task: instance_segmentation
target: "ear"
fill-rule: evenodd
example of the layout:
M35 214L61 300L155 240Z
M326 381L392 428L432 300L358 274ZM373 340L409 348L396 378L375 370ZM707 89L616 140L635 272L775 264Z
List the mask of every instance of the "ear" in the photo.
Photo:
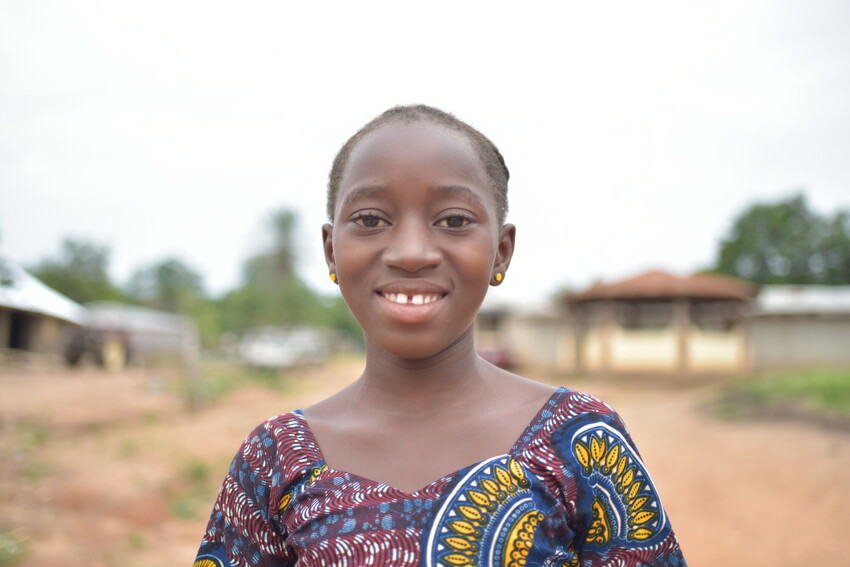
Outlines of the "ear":
M331 274L336 273L336 269L333 248L333 225L327 223L322 226L322 231L323 247L326 263Z
M514 252L516 228L513 224L508 223L503 225L499 232L496 255L493 267L493 274L499 273L505 276ZM494 285L498 285L504 280L496 281L494 278Z

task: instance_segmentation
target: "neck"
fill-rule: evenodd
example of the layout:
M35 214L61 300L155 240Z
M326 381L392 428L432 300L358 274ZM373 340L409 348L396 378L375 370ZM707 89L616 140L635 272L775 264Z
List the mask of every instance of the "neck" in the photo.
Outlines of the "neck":
M357 391L357 401L366 404L380 406L384 411L412 414L432 413L439 409L447 409L462 404L492 380L492 372L487 372L489 366L480 359L474 349L473 337L471 329L459 341L440 353L424 359L407 359L398 357L380 349L367 339L366 346L367 361L364 373L354 385Z

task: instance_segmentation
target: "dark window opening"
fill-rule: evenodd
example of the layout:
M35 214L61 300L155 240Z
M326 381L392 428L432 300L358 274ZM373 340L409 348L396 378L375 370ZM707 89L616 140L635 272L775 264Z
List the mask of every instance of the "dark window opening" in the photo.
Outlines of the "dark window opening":
M14 349L21 349L25 350L29 347L27 343L28 317L25 313L13 311L10 315L9 342L8 347Z

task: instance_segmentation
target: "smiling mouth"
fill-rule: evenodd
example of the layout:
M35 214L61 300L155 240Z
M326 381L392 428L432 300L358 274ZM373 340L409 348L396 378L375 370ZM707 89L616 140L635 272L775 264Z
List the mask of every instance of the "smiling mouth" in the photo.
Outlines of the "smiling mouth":
M441 294L410 294L410 295L403 293L380 293L381 296L397 304L406 305L425 305L442 299L443 295Z

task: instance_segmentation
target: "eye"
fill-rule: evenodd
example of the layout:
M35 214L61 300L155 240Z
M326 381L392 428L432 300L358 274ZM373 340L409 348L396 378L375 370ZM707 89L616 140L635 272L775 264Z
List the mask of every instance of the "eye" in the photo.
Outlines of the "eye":
M357 225L366 228L380 228L389 226L388 222L373 214L367 213L360 214L355 217L353 222Z
M471 223L471 219L464 215L456 214L452 214L440 219L437 223L437 227L452 228L462 228Z

